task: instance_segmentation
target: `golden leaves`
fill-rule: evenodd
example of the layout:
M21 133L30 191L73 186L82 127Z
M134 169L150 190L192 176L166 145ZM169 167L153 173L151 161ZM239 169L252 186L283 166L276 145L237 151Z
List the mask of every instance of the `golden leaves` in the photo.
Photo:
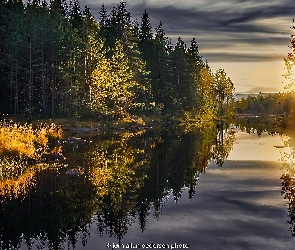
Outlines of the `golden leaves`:
M33 159L38 159L40 156L37 151L39 147L45 147L47 144L49 139L60 139L62 136L62 131L61 127L57 126L53 123L49 125L40 125L40 128L33 129L32 125L28 124L21 125L21 124L11 122L7 123L0 123L0 157L6 155L16 156L28 158Z
M34 175L38 169L49 166L46 164L37 164L45 151L49 140L62 138L62 130L60 126L57 126L53 123L49 125L43 124L35 128L30 124L20 125L22 124L11 122L4 122L0 123L0 197L9 198L25 195L29 189L35 185Z
M111 59L107 59L103 53L92 73L90 82L91 88L91 108L105 115L118 115L122 119L131 120L129 112L129 108L135 107L138 103L134 102L137 94L136 89L143 87L135 79L134 73L129 66L128 59L125 54L121 43L117 40L113 55Z
M36 181L34 177L35 173L35 172L33 168L32 168L28 170L17 179L16 180L12 179L8 179L3 181L0 181L0 197L4 197L10 199L14 198L13 197L17 198L23 196L25 196L29 189L36 185Z
M8 178L0 181L0 196L1 200L5 200L7 199L11 200L13 198L19 198L24 197L28 194L29 190L36 186L37 181L35 176L37 172L48 167L50 165L46 164L38 164L38 165L31 167L27 168L20 176L12 178Z

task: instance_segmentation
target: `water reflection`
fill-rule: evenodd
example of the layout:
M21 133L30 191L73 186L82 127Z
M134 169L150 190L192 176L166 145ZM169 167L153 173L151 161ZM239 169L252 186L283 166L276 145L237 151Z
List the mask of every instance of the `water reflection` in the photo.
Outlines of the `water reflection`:
M295 235L295 136L293 131L286 131L286 135L289 136L285 138L284 144L289 147L290 147L290 152L286 152L282 155L283 169L284 173L283 173L281 178L282 180L282 188L281 192L284 197L287 201L286 206L287 204L287 207L288 215L290 219L288 222L290 225L290 230L292 234L293 238Z
M121 240L127 232L129 227L138 219L141 232L145 230L148 217L152 212L155 218L159 219L166 201L171 195L177 203L186 189L191 200L195 193L200 174L205 171L207 165L212 159L221 167L231 149L234 141L234 134L221 123L215 128L205 129L201 131L192 131L185 133L181 127L169 127L165 129L156 129L134 133L128 132L123 133L82 135L79 140L73 135L67 135L71 140L66 139L61 145L56 145L45 158L52 160L43 168L30 168L16 179L15 184L9 184L4 181L0 182L1 197L10 197L2 202L0 213L0 249L18 249L24 243L29 249L36 245L40 249L48 248L53 249L74 248L79 240L86 246L90 231L91 225L96 225L98 235L107 235ZM20 200L18 187L26 193Z
M266 132L270 134L270 135L279 134L277 133L282 134L285 129L286 123L286 119L280 120L279 120L275 117L250 116L245 118L246 117L237 118L235 122L237 126L238 126L243 130L241 131L245 131L249 134L254 133L258 135L259 137L264 132Z
M285 119L270 118L256 117L251 117L253 118L239 119L237 122L242 129L246 131L250 134L255 134L260 137L264 132L272 136L276 135L280 135L281 143L274 146L277 152L274 152L274 150L269 149L265 152L270 160L278 160L282 162L282 169L283 173L281 177L282 183L281 193L287 201L286 204L289 218L288 222L290 225L289 229L293 237L295 237L295 137L294 130L285 128L285 124L288 123ZM274 159L268 155L275 155ZM280 155L278 155L278 148L280 151ZM246 147L243 149L247 151Z
M232 149L234 141L235 141L234 133L235 133L234 127L229 128L227 127L229 126L224 123L218 123L217 126L217 134L215 138L215 142L213 150L213 158L216 162L218 166L222 167L222 166L224 162L228 157L228 156Z
M27 124L22 125L11 121L0 121L0 207L4 201L13 199L14 198L23 198L27 196L30 189L34 188L37 182L35 177L37 173L51 166L57 168L60 161L61 154L57 152L57 144L62 135L62 129L54 124L42 124L35 128Z

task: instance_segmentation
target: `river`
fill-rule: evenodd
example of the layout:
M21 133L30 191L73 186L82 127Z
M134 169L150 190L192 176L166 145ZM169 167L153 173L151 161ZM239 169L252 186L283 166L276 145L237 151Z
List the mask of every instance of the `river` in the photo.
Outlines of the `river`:
M54 167L34 173L33 184L23 188L23 195L11 196L2 201L0 216L1 225L0 238L1 249L123 249L127 248L140 249L144 248L181 249L294 249L295 243L292 235L294 223L291 219L294 211L287 205L288 199L284 199L285 193L282 194L282 176L287 170L283 168L291 159L292 152L291 135L254 129L243 130L233 125L230 129L218 128L217 132L185 132L179 128L151 129L147 131L86 134L80 135L67 134L60 147L66 159L62 164L54 164Z

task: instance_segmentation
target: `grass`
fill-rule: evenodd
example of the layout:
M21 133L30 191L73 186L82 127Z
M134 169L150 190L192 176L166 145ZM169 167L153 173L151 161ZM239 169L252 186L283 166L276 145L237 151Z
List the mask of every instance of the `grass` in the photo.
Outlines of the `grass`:
M48 124L41 124L37 126L33 126L32 124L22 124L11 121L0 122L0 181L11 180L15 180L24 173L27 169L40 162L42 156L46 151L50 142L62 138L62 131L61 127L54 124L46 125ZM1 183L0 187L3 183Z
M35 185L35 173L49 166L49 164L41 163L42 154L46 151L50 142L62 137L62 128L52 123L48 125L46 124L41 124L33 126L32 124L22 124L11 121L2 121L0 124L0 202L6 199L10 199L13 197L23 197L27 194L28 190Z
M62 132L61 128L52 123L51 125L42 124L34 128L31 124L25 124L15 123L11 121L9 122L0 122L0 159L6 156L14 156L22 158L33 159L37 159L40 155L40 149L45 148L50 140L56 139L60 139L62 136Z

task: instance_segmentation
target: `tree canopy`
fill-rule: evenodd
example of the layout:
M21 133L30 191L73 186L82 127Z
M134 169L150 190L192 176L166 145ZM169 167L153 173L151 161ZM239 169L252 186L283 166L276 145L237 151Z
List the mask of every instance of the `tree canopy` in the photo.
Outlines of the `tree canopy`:
M109 12L103 4L98 21L94 18L89 7L81 8L77 0L67 1L54 0L49 3L45 1L29 1L25 3L18 0L0 1L0 76L2 89L0 103L0 113L7 113L17 118L30 119L65 117L104 117L108 119L139 120L137 118L155 114L164 117L184 117L188 112L195 117L211 109L211 116L217 116L220 111L217 106L224 107L230 103L234 90L233 84L222 69L213 74L199 52L196 38L192 38L191 44L188 48L180 36L174 45L166 35L161 21L153 32L148 13L145 9L140 23L132 19L132 15L127 9L126 1L122 1Z

